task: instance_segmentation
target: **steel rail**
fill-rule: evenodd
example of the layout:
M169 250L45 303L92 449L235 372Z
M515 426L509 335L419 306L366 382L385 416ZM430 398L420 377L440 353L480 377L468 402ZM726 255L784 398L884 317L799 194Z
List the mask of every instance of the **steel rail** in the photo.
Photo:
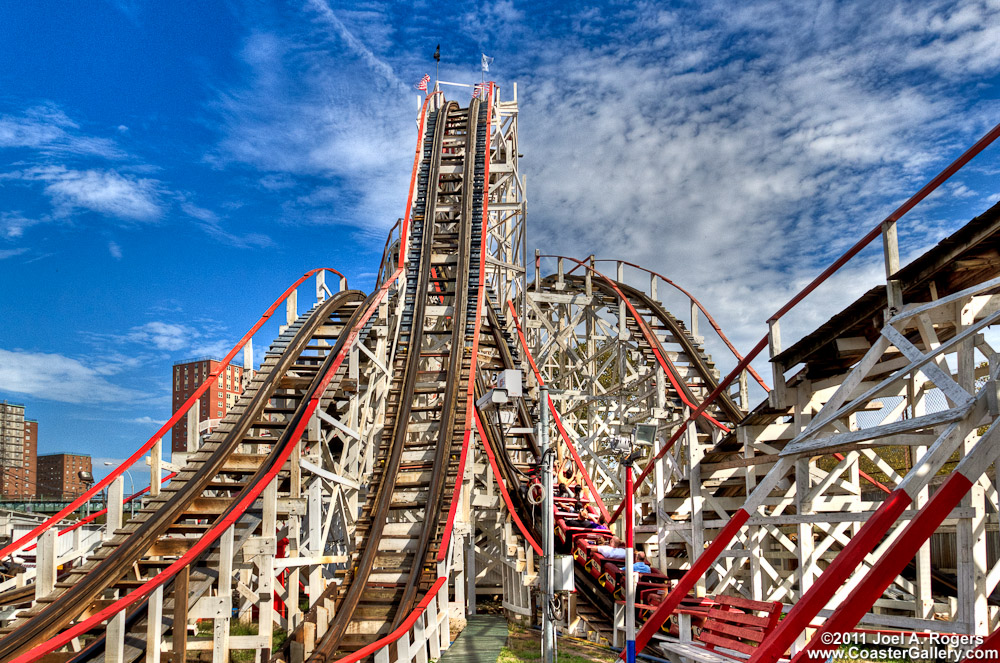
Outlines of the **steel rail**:
M485 275L489 197L489 191L491 152L492 113L495 89L495 85L491 80L488 84L486 99L486 137L483 174L483 194L482 201L479 264L475 318L471 351L472 364L470 368L469 381L466 396L466 420L464 425L463 444L459 470L459 479L456 483L446 525L442 537L437 556L437 561L443 561L450 541L461 483L461 477L464 471L468 446L471 440L472 423L469 414L474 408L475 375L478 369L478 354L481 326L485 301Z
M453 300L451 344L448 360L448 378L442 400L435 459L431 472L428 497L424 512L426 526L422 529L404 592L397 607L393 627L399 626L403 616L411 610L428 555L428 548L437 529L436 524L452 450L458 393L464 361L467 357L465 341L467 320L472 241L472 214L475 176L479 156L477 152L479 99L473 99L468 107L457 259ZM476 359L474 353L470 360L469 383L473 382ZM476 287L477 303L479 299L480 286L477 280ZM424 293L418 290L417 297L425 297ZM480 235L481 244L486 240Z
M324 315L357 300L358 293L347 290L328 300L308 319L274 370L269 373L253 395L240 421L187 481L146 520L140 523L134 531L89 573L83 576L63 593L57 602L51 603L0 640L0 659L16 654L57 633L63 625L72 619L103 591L119 580L121 576L177 519L181 517L225 463L225 459L237 448L270 398L281 375L288 369L308 343L312 335L325 321Z
M629 311L654 354L658 362L664 370L675 391L687 407L694 409L697 407L685 394L686 387L677 372L676 368L670 360L658 350L655 341L655 335L650 330L629 299L622 291L617 283L596 269L575 258L566 258L579 264L602 280L612 289ZM718 429L726 433L731 432L729 428L707 413L703 407L698 410L698 415L703 417ZM538 257L558 257L553 255L546 254Z
M337 270L330 268L318 268L309 271L287 288L264 313L255 325L251 327L223 359L217 368L210 372L209 376L202 384L159 429L153 436L119 466L63 509L15 541L0 549L0 560L19 551L27 544L88 501L133 465L159 441L187 412L210 387L213 382L230 363L235 356L261 327L266 323L281 304L307 279L321 271L329 271L340 276L346 284L346 277Z
M310 661L329 661L337 650L363 594L372 570L392 500L392 496L406 438L412 402L419 366L427 288L430 271L434 230L435 211L442 149L448 110L452 104L446 104L438 112L428 167L428 188L423 217L420 258L421 264L417 270L409 332L407 341L399 403L394 418L389 457L382 468L381 477L373 503L374 507L365 546L355 568L346 593L327 632L317 644ZM404 255L401 251L401 263Z
M396 281L394 277L380 292L369 297L368 304L357 309L351 319L349 326L350 332L340 337L328 356L334 358L325 372L318 373L320 379L292 431L283 436L287 438L284 444L277 445L272 453L273 461L260 479L249 484L239 499L191 548L172 564L125 596L118 599L89 617L45 642L14 658L10 663L31 663L65 645L104 621L149 595L155 589L164 584L183 568L194 562L212 545L218 540L226 529L235 524L269 484L273 482L301 439L312 416L320 404L320 400L345 359L346 354L386 294L389 283Z
M705 316L709 324L738 361L744 358L737 350L715 319L707 309L693 294L672 280L653 270L629 261L609 259L595 259L594 262L609 262L620 263L650 274L676 289L686 296ZM770 391L770 388L751 365L747 370L765 391ZM577 265L571 272L578 268Z

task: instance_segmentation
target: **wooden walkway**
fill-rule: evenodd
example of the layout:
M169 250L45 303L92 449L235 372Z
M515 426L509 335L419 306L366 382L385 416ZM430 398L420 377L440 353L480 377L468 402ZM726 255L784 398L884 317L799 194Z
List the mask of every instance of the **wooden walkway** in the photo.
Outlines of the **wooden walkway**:
M508 631L506 619L502 616L490 615L473 615L468 617L467 625L447 651L442 654L439 663L495 663L507 639Z

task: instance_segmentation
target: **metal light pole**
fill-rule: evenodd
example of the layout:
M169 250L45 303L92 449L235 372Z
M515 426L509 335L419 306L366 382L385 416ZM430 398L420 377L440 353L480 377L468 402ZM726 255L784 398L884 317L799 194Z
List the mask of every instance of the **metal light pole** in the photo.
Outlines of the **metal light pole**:
M540 400L541 408L539 430L539 437L541 453L542 485L544 494L543 507L543 553L542 568L543 572L542 611L542 663L554 663L556 655L555 627L552 617L554 574L554 525L553 472L552 451L549 446L548 423L548 388L543 384L540 389Z
M629 441L622 463L625 468L626 564L626 663L635 663L636 659L635 598L634 551L633 465L642 455L640 446L652 446L657 434L657 424L638 424L635 429L633 436Z
M624 462L626 475L625 488L626 544L626 567L625 571L626 585L626 663L636 663L636 654L635 603L634 552L633 474L632 470L633 456L630 452Z

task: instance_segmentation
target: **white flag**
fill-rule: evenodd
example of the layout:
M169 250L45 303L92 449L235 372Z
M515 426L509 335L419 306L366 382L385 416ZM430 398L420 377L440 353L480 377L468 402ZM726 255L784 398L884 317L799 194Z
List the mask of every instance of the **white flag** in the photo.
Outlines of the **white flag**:
M494 58L490 57L485 54L482 54L482 58L481 63L483 72L489 72L489 65L493 62Z

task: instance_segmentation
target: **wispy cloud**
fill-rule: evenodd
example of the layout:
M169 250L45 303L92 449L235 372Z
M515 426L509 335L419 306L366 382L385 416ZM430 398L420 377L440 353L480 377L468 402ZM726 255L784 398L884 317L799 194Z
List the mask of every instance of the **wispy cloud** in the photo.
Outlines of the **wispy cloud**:
M146 345L159 350L176 351L190 347L193 339L198 338L201 334L192 327L181 324L159 321L154 321L132 328L123 338L134 343Z
M0 212L0 235L8 239L13 239L22 237L26 228L43 223L50 219L29 218L18 212Z
M52 155L82 155L116 159L124 158L125 154L112 140L87 135L80 130L80 126L72 120L55 104L44 104L29 109L20 115L0 115L0 148L28 148Z
M292 28L260 22L246 38L239 56L244 68L242 83L220 91L211 108L218 118L221 135L217 148L206 158L221 169L235 163L248 165L261 171L260 187L278 193L301 186L334 186L341 194L333 206L305 193L283 204L283 222L350 225L381 234L399 214L413 154L412 106L398 102L409 95L409 87L395 74L395 60L385 54L398 48L384 33L387 19L372 8L333 9L324 1L308 1L307 23L298 23Z
M570 33L540 35L532 48L498 54L496 70L520 81L522 170L529 178L532 242L563 254L625 257L663 272L697 293L733 333L751 345L765 329L746 322L762 320L969 143L993 122L963 81L953 82L956 61L980 71L1000 69L1000 8L988 3L926 3L915 13L902 4L828 3L815 7L782 1L733 5L721 2L687 5L671 12L650 7L566 10L565 23L580 27ZM879 281L879 255L872 254L855 261L828 290L818 294L785 331L788 342ZM927 201L902 228L905 252L926 248L963 221L935 212L937 201ZM538 24L514 13L505 20L510 37L527 36ZM977 196L973 183L959 179L942 196L952 200ZM955 51L947 55L933 49L931 43Z
M2 260L22 255L29 250L25 247L21 247L14 249L0 249L0 260Z
M274 245L273 241L266 235L262 233L249 233L240 235L227 231L220 216L211 210L198 206L183 197L180 208L183 213L197 221L200 228L211 237L223 243L236 248L266 248Z
M163 424L166 420L161 420L148 416L143 416L141 417L133 418L123 420L127 423L142 425L152 425L159 426Z
M65 217L81 210L87 210L130 221L153 221L161 217L163 210L160 200L160 182L147 178L138 178L112 170L75 170L62 166L37 166L28 169L6 173L0 178L25 182L45 182L44 190L52 202L55 216Z
M107 379L107 375L88 363L59 354L0 349L0 382L4 391L42 399L67 403L105 403L143 397L140 392L118 386Z

